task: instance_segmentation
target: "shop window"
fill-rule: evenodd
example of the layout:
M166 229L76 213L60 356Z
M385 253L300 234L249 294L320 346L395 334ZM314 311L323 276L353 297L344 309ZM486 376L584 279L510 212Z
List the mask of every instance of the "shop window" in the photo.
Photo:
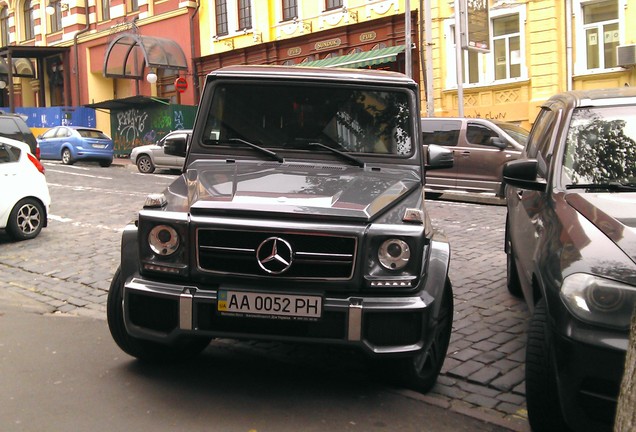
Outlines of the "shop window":
M578 73L582 73L595 70L600 70L617 67L616 47L620 44L619 0L585 1L577 0L574 11L577 18L576 37L577 41L576 46L580 47L577 51L577 61L576 68Z
M297 0L282 0L282 15L283 21L288 21L298 17Z
M216 28L216 36L223 36L228 34L228 22L227 7L226 0L215 0L215 6Z
M24 34L24 40L29 40L35 38L35 31L33 15L34 8L31 0L25 0L23 7L23 12Z

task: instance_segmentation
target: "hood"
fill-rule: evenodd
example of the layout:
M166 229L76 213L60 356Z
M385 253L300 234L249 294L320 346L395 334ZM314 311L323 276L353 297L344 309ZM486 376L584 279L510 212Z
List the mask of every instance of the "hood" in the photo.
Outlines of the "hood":
M234 213L268 212L273 213L363 220L368 221L392 206L411 191L420 188L420 180L414 172L408 170L390 169L376 169L309 163L225 162L205 161L191 165L185 175L190 211L193 215L202 214L208 215Z
M578 193L568 194L566 198L567 202L606 235L636 263L636 193L622 193Z

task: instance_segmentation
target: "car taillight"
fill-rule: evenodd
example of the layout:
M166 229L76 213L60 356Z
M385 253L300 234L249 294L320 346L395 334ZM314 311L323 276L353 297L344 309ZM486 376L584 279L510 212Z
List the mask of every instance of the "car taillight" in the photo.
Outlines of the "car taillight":
M30 153L27 153L27 156L29 160L33 163L40 173L44 174L45 170L44 166L42 164L35 156Z

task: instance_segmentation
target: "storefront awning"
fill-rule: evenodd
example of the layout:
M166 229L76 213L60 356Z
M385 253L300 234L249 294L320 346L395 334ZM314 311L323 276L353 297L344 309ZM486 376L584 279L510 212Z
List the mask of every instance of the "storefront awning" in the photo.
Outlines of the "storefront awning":
M124 110L126 109L144 107L150 105L161 105L159 104L169 105L169 99L143 96L133 96L131 97L108 100L100 102L83 105L86 107L95 109L116 110Z
M144 68L188 70L186 57L180 45L174 40L163 38L139 35L132 33L124 33L115 38L108 47L105 54L103 72L105 77L136 79L144 79Z
M298 66L324 67L360 68L387 63L395 62L398 54L402 53L405 49L404 45L390 47L377 49L368 51L340 56L303 63Z

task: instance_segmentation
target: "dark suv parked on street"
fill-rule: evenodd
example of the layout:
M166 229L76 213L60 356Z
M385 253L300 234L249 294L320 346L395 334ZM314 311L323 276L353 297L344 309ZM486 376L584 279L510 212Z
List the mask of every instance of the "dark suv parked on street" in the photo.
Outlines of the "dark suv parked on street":
M40 159L39 148L37 140L24 119L21 115L17 114L7 113L0 110L0 135L9 138L19 141L24 142L28 144L32 154L38 159Z
M452 325L453 297L448 275L450 248L445 236L434 229L424 206L424 168L453 162L448 151L435 146L424 161L419 132L419 91L414 81L398 73L294 67L238 66L219 69L208 75L187 151L185 137L167 142L166 152L186 157L183 174L161 194L149 197L136 222L126 227L122 241L121 267L112 279L107 306L108 323L115 341L126 353L144 360L180 359L198 354L215 337L258 339L338 345L358 349L374 358L396 362L381 375L398 375L409 386L425 392L434 385L445 357Z
M524 296L533 313L528 334L526 366L526 392L529 421L534 431L557 431L568 430L611 431L629 337L629 327L636 295L636 88L618 89L570 92L554 96L544 104L532 128L526 150L519 160L507 163L502 172L507 186L507 213L505 250L508 258L508 287L511 293Z
M503 197L502 167L506 162L517 159L525 147L528 135L528 131L512 123L483 119L439 117L421 119L423 143L440 145L452 150L454 157L453 167L436 170L426 176L426 190L431 196L451 191L482 193Z

